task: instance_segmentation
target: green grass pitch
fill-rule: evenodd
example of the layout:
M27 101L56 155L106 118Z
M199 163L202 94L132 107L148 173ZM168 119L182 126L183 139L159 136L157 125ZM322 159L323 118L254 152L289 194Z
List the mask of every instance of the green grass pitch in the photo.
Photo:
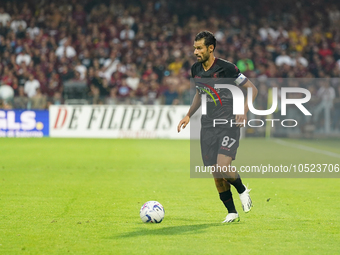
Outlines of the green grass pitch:
M250 185L254 209L248 214L243 213L237 193L233 190L236 205L241 218L240 223L220 224L226 215L226 210L220 201L212 179L194 179L189 177L189 141L161 140L70 139L0 139L0 254L185 254L338 254L340 249L340 179L244 179L244 183ZM288 140L293 146L286 146L273 140L245 139L241 141L235 165L301 163L340 163L340 159L336 157L340 152L339 141L321 140L310 141ZM165 218L161 224L143 224L139 217L139 210L143 203L150 200L158 200L165 207ZM293 147L294 143L333 153L330 156Z

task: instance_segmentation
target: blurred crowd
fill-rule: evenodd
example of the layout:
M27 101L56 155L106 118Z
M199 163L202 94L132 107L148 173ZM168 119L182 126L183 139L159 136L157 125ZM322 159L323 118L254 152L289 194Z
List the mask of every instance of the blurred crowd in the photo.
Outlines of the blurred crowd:
M231 6L225 1L217 0L210 3L201 0L193 1L176 1L154 0L150 1L114 0L101 1L97 0L62 0L58 1L40 0L4 1L0 8L0 95L12 100L1 100L1 108L36 109L45 109L51 104L70 103L74 98L90 104L190 104L190 68L195 61L192 44L195 36L200 30L208 30L214 33L217 39L216 56L226 59L236 64L247 77L264 81L269 78L323 78L340 77L340 5L335 1L265 1L258 2L242 0L235 2ZM340 91L338 83L333 81L327 89L317 83L308 87L314 98L320 102L325 98L338 104ZM264 82L260 88L259 97L267 97L268 90Z

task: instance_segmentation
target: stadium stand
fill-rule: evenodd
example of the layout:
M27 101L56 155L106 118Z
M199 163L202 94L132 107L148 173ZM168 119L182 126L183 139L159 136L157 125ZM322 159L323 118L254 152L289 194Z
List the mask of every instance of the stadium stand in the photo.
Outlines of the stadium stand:
M17 108L22 109L37 108L42 109L54 104L190 104L190 67L195 61L192 48L193 37L200 31L204 29L212 31L218 40L216 55L235 63L246 76L264 81L258 85L260 93L258 107L266 107L268 92L267 78L305 78L309 79L322 78L330 80L329 86L324 86L317 82L310 82L305 84L312 94L311 104L315 105L317 120L323 110L330 110L333 117L331 125L334 130L340 130L340 89L337 78L340 74L340 10L336 1L262 1L256 4L245 0L234 2L231 7L226 1L170 1L157 0L149 1L116 0L112 1L75 0L67 1L30 0L28 1L4 1L0 11L0 77L1 85L12 87L15 96L1 99L0 107L6 109Z

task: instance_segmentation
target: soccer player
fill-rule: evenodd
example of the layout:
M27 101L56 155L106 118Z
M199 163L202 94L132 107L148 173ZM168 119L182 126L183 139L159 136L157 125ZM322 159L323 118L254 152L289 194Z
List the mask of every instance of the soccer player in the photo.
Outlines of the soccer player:
M249 212L252 206L252 202L249 194L250 190L244 185L238 173L231 167L231 163L235 158L238 146L239 146L240 128L247 120L248 105L246 100L244 107L244 114L233 116L233 101L231 92L227 89L220 89L218 93L221 99L222 105L207 102L207 114L201 116L201 139L200 137L202 159L205 166L216 166L224 167L229 170L223 175L213 173L216 187L219 193L220 200L223 202L228 211L226 218L222 223L238 222L240 219L235 207L230 187L231 184L236 188L240 198L244 212ZM251 87L253 93L252 98L253 102L257 94L257 90L253 83L246 78L233 63L227 61L219 58L215 58L214 53L216 45L216 40L213 34L207 31L202 31L196 35L194 43L194 53L197 58L197 62L191 67L192 78L195 78L196 92L191 106L186 116L178 123L178 132L188 124L192 115L197 111L201 104L201 95L207 92L207 87L200 87L202 83L196 82L200 78L209 78L216 80L222 78L226 78L230 79L233 85L245 88ZM213 127L213 119L227 119L229 124L232 120L235 125L220 125Z

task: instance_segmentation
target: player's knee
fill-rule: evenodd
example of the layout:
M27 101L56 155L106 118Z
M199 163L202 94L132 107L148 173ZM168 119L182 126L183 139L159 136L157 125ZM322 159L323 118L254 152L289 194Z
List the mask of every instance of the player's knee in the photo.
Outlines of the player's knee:
M218 192L221 193L225 192L226 191L230 190L230 184L227 182L222 178L215 178L215 184Z
M223 186L223 184L224 180L221 178L214 178L214 179L216 186Z
M222 165L224 166L220 168L222 169L219 173L220 178L222 178L226 180L227 181L231 181L229 180L237 178L237 172L235 167L230 165L230 164L226 165Z
M235 177L230 177L228 178L224 178L226 181L230 183L235 181L237 178Z

